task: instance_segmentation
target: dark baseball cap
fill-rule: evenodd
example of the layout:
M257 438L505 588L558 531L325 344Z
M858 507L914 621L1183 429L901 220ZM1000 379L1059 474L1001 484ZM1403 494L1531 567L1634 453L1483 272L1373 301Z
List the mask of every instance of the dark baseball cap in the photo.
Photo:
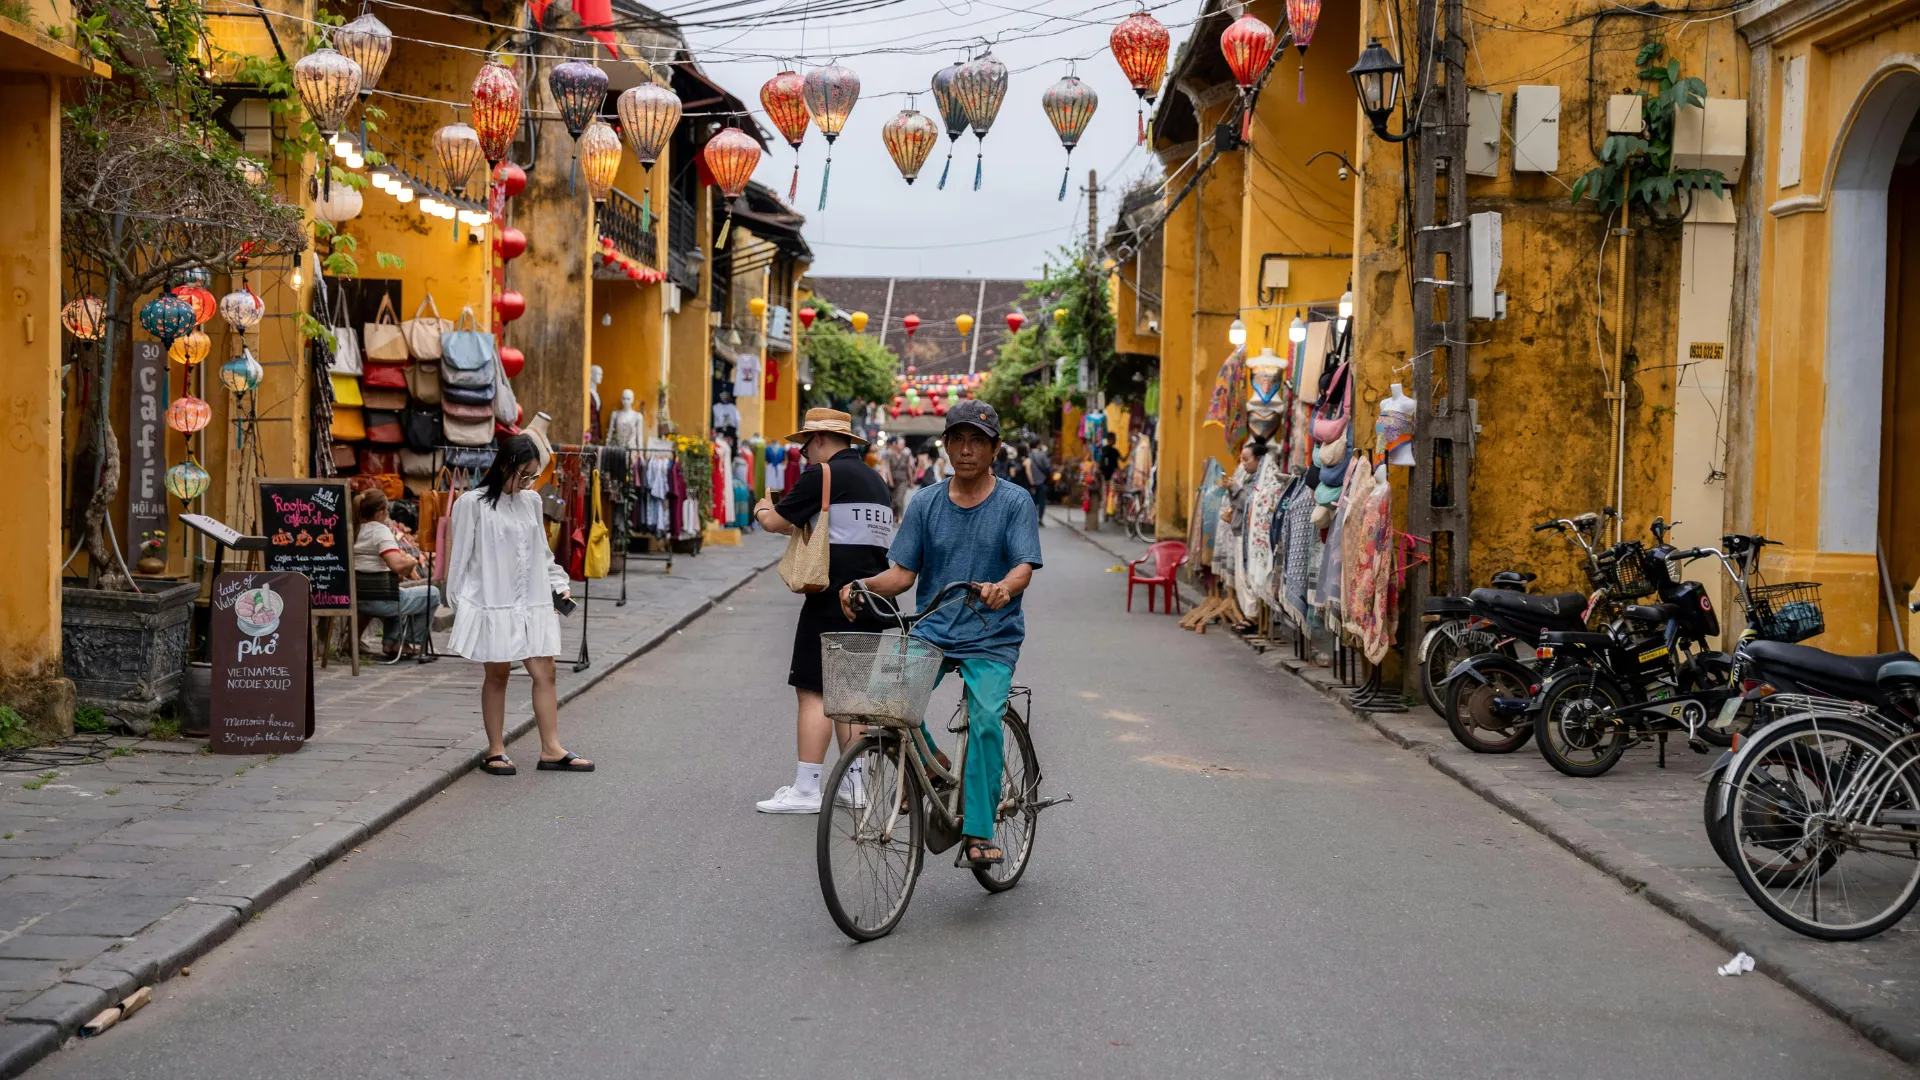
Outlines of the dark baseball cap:
M950 433L955 427L963 425L973 426L995 440L1000 440L1000 423L996 410L983 400L968 399L956 403L947 410L945 432Z

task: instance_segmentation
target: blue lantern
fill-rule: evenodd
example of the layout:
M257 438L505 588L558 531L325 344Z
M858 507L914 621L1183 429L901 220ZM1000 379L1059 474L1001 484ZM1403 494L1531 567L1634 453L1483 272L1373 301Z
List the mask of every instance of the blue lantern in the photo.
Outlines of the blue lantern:
M168 277L168 291L178 287L193 286L210 289L213 277L212 271L204 267L191 267L176 271Z
M247 393L258 387L264 375L263 367L248 350L222 365L219 376L222 383L226 388L235 393Z
M142 327L168 347L176 340L194 330L197 325L197 320L193 305L174 295L162 293L142 308L139 316Z

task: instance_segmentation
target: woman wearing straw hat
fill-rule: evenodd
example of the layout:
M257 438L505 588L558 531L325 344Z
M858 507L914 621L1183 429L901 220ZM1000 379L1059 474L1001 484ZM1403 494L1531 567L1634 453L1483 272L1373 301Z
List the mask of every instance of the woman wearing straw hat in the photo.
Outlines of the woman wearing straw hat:
M884 571L893 528L891 493L879 473L865 463L860 448L867 442L853 431L849 414L830 409L809 409L803 428L785 440L799 445L810 465L777 504L764 497L754 508L755 521L770 532L786 534L815 522L821 511L824 468L831 474L826 492L829 553L829 588L806 596L799 614L788 682L797 690L798 764L794 782L755 804L762 813L818 813L825 756L835 731L824 710L820 635L827 632L882 631L886 626L869 614L850 622L842 612L837 592L847 582ZM844 724L839 736L843 749L859 733Z

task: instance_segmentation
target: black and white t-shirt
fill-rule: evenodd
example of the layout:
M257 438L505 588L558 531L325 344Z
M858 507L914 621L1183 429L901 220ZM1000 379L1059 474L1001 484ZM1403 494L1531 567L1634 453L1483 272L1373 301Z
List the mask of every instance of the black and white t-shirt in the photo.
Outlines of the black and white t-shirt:
M866 465L858 448L849 448L834 455L827 464L833 472L829 497L830 589L812 596L827 596L837 609L839 588L850 581L878 574L888 568L887 553L894 535L890 491L877 471ZM809 525L819 513L821 498L820 466L810 466L802 473L794 488L783 496L774 509L795 526Z

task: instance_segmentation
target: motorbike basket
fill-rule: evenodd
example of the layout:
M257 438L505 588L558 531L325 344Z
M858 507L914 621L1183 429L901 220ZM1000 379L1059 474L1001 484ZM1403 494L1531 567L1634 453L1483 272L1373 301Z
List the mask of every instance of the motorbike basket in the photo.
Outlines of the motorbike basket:
M1649 557L1640 543L1634 542L1600 554L1597 558L1601 579L1600 584L1613 598L1623 600L1637 598L1652 593L1655 587L1645 562Z

